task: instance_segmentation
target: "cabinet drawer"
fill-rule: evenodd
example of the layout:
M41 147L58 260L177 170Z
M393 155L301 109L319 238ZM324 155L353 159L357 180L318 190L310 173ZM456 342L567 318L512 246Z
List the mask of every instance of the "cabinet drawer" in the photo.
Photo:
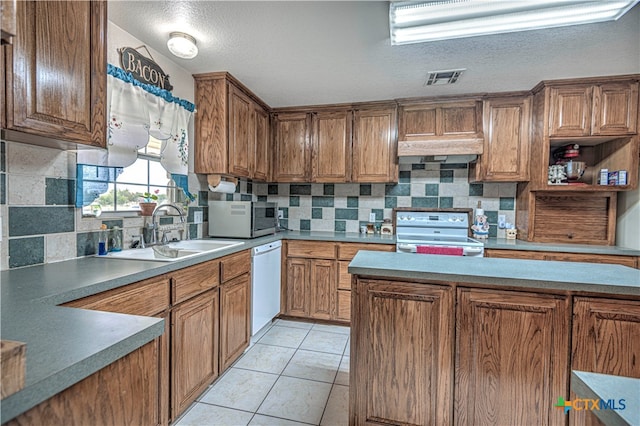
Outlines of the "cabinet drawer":
M350 262L348 261L340 261L339 264L338 288L342 290L351 290L351 276L348 272L348 266Z
M353 258L359 250L379 251L390 252L395 251L395 245L389 244L363 243L351 243L347 244L338 244L338 260L352 260Z
M507 258L514 259L537 260L544 260L544 252L531 251L521 250L512 250L490 249L485 249L485 257L494 258Z
M161 277L156 277L104 292L64 304L64 306L103 311L146 316L151 316L159 313L167 309L170 303L170 293L169 278L165 276Z
M631 256L603 255L586 254L564 253L545 253L545 260L563 261L570 262L585 262L590 263L613 264L627 266L632 268L636 268L636 258Z
M235 254L224 257L221 260L221 275L220 273L221 282L225 282L237 276L250 272L251 268L250 251L246 250Z
M345 320L349 321L351 312L351 291L345 290L338 290L337 295L337 319L341 320Z
M334 243L311 241L288 241L288 250L287 252L289 257L297 257L321 259L336 259L336 244Z
M220 260L213 260L204 263L180 270L174 273L173 302L175 304L179 303L207 290L216 287L219 283L219 270Z

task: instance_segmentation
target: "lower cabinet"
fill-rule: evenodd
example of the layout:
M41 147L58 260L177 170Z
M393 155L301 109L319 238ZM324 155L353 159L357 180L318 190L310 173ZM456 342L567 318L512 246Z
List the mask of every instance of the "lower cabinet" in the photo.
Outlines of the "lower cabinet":
M251 307L251 284L250 275L247 273L222 284L220 288L220 363L222 372L229 367L243 352L249 345L250 336L251 318L250 305Z
M171 350L172 358L171 375L172 379L171 388L171 397L172 415L174 419L188 407L197 397L219 374L219 345L218 341L219 331L219 295L217 287L178 305L174 307L171 316L171 333L172 339Z
M454 302L453 292L450 287L378 280L358 280L353 293L355 312L351 326L350 391L351 408L349 412L349 425L373 424L432 425L444 425L452 423Z
M574 302L574 308L572 362L571 369L575 370L640 378L640 301L633 301L580 297L575 297ZM600 425L601 423L592 413L570 409L569 413L570 425ZM637 395L620 395L619 398L637 398ZM571 396L572 401L576 396L572 391Z
M459 288L456 316L455 411L455 423L461 425L491 424L532 425L564 425L567 420L564 412L555 408L552 402L565 395L567 382L570 311L568 298L532 293Z
M547 260L571 262L599 263L610 264L617 264L634 268L639 268L638 258L634 256L616 255L608 255L577 253L553 252L518 250L486 249L484 256L494 258L506 258L536 260Z

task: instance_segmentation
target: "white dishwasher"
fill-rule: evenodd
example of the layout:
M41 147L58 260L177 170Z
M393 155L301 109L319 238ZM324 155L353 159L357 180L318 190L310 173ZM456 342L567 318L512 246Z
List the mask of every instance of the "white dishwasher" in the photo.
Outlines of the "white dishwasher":
M279 314L280 310L281 274L281 241L277 241L252 248L252 267L251 271L252 283L252 324L251 335L254 335Z

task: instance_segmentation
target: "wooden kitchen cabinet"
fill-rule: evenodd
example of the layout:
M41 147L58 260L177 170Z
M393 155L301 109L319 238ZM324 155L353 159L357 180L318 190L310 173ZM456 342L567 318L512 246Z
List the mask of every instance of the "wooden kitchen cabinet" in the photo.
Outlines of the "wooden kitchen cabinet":
M496 258L505 258L535 260L547 260L571 262L599 263L608 264L617 264L634 268L638 268L637 257L633 256L613 255L590 254L580 253L554 252L518 250L485 249L485 257Z
M355 310L352 324L350 370L350 396L349 425L371 424L442 425L453 423L453 390L454 300L452 288L437 285L358 279L354 286Z
M579 297L574 297L573 339L571 369L574 370L640 378L640 301L620 300ZM593 416L588 415L584 411L570 410L569 415L569 425L593 425L602 424ZM632 398L638 395L619 395L620 398ZM577 397L572 392L571 399Z
M267 149L269 130L269 122L266 118L269 108L245 86L225 71L194 75L195 87L195 96L198 111L195 116L194 169L196 173L244 177L259 180L267 180L268 157L262 155Z
M390 106L360 107L356 109L353 116L352 173L351 182L398 182L397 141L397 108L395 104Z
M310 297L309 292L310 270L307 259L296 258L288 258L286 262L286 293L285 314L290 316L301 317L308 317L310 309Z
M311 114L311 182L346 182L351 180L351 136L352 114L350 110L338 111L316 112Z
M145 368L145 363L154 358L156 362L151 377L158 383L136 384L136 386L149 386L148 390L140 388L131 392L132 398L127 403L140 404L141 410L136 415L143 415L144 407L155 407L156 412L153 416L153 421L143 422L139 424L155 424L164 425L169 423L169 339L170 329L169 311L170 303L170 281L168 277L156 277L66 303L62 306L93 310L163 318L165 322L165 333L146 346L152 345L153 349L139 349L139 353L117 361L120 365L110 366L79 383L87 381L98 387L97 380L103 380L110 374L128 369ZM73 390L75 386L44 403L58 404L73 395L77 398L88 397L84 393L88 384L84 384ZM85 402L78 402L78 408L65 422L64 416L59 420L61 424L68 424L69 419L78 414L88 421L90 415L81 413L80 406L94 410L92 406L95 400L89 399ZM99 417L88 423L98 424L104 421L113 424L120 423L115 419ZM131 367L124 364L134 360L142 363L139 367L135 365ZM146 398L155 395L155 402L147 401ZM136 377L134 381L143 380L143 376ZM155 392L153 395L137 391ZM95 410L98 416L105 413ZM71 423L84 424L83 420ZM133 421L127 417L125 423ZM61 396L68 392L68 396ZM143 400L139 401L140 396Z
M303 112L297 113L279 113L274 115L274 126L275 152L273 176L276 182L310 182L310 160L309 152L311 129L311 115Z
M431 155L481 154L483 149L482 104L481 99L465 99L455 100L451 99L427 101L422 100L404 101L399 102L398 155L422 155L427 146Z
M107 119L106 108L106 87L107 1L19 1L16 5L16 34L11 45L6 46L6 67L5 74L6 94L6 128L20 132L13 139L42 144L74 148L76 144L105 148ZM25 135L35 135L42 138L25 137ZM61 146L52 140L64 142Z
M470 164L469 177L471 181L492 182L512 182L529 180L529 160L531 109L531 96L515 96L513 97L491 98L484 101L483 111L484 131L484 143L483 152L476 162Z
M12 44L12 38L16 33L16 0L0 0L0 20L1 18L0 26L1 44Z
M550 107L549 136L553 137L584 136L593 136L604 135L611 136L637 134L638 106L638 81L632 82L586 84L580 84L550 88Z
M251 333L251 278L250 274L251 262L249 251L244 251L222 258L221 263L220 312L220 365L221 371L226 370L243 352L249 345Z
M521 292L458 288L458 294L456 330L455 397L455 420L458 425L497 424L565 425L566 419L564 412L553 407L553 401L566 394L568 367L567 349L569 342L570 311L568 298L556 296Z
M172 372L171 395L172 419L177 418L202 392L219 374L219 293L216 287L174 307L171 316L172 344Z

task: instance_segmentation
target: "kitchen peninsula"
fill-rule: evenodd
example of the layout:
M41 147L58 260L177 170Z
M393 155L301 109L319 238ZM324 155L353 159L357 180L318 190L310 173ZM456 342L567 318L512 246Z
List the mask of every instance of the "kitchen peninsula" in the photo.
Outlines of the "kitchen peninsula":
M379 423L406 424L566 424L566 412L553 407L558 397L575 398L568 387L571 370L591 371L639 378L640 366L632 360L640 354L629 345L640 338L640 271L625 266L509 259L461 258L450 256L425 256L359 251L347 269L352 276L352 329L350 373L350 424ZM585 413L569 412L570 424L583 424ZM637 398L637 394L618 397Z

